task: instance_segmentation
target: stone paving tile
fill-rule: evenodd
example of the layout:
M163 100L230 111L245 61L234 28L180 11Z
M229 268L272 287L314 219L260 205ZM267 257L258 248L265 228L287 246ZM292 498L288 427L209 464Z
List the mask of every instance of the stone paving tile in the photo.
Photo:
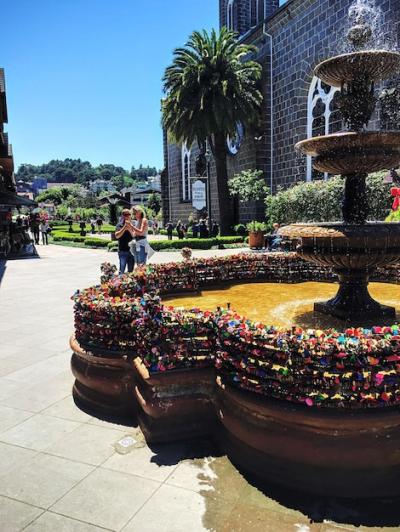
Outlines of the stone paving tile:
M19 424L29 418L33 415L32 413L0 405L0 433L5 431Z
M224 501L224 504L212 497L205 497L197 493L181 488L169 486L164 484L137 513L123 530L123 532L135 532L139 531L154 532L200 532L206 530L220 531L228 518L234 504Z
M110 458L102 464L102 468L109 469L139 476L152 480L161 482L165 481L177 467L177 464L167 465L160 464L152 450L146 445L142 447L133 449L132 451L124 455L116 453Z
M132 425L126 424L122 422L120 424L118 423L112 423L112 422L95 417L91 417L88 422L89 424L107 428L112 428L116 430L118 430L124 433L131 433L131 432L136 430Z
M79 427L79 423L60 419L39 414L30 418L24 422L13 428L0 434L0 441L11 444L39 451L45 450L72 431Z
M18 385L13 393L6 394L2 396L0 390L0 403L4 405L32 412L38 413L59 401L65 398L71 394L73 382L73 377L70 371L65 371L52 378L30 386L15 382Z
M0 477L30 461L38 454L35 451L16 446L3 443L0 442Z
M7 399L9 397L20 390L21 386L19 383L10 380L4 377L0 377L0 402Z
M103 532L110 529L101 528L79 521L57 514L50 512L45 512L24 530L24 532Z
M42 414L63 419L85 423L92 419L90 415L86 413L77 406L74 401L71 394L69 396L59 401L42 411Z
M94 467L61 458L40 453L31 460L20 467L0 477L0 494L43 508L47 508L65 494L92 471Z
M61 373L69 368L69 361L65 355L61 354L62 355L51 356L51 357L13 372L6 377L10 380L17 381L23 384L28 384L33 385L49 379ZM1 365L4 359L0 361L0 369Z
M41 514L44 510L4 497L0 496L0 529L4 532L18 532L22 530Z
M84 463L95 465L100 465L106 460L114 454L115 450L113 446L121 437L121 432L110 428L105 428L93 425L84 424L68 434L47 449L48 453Z
M55 512L99 526L113 530L120 530L152 495L156 491L160 484L150 480L122 473L101 469L97 469L75 487L52 507Z

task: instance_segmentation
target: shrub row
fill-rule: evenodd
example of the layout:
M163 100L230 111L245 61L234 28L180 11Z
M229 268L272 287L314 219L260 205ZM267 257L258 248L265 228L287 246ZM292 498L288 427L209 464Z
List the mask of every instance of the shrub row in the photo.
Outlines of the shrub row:
M57 231L69 232L69 224L64 221L50 221L49 226ZM101 233L111 233L115 231L115 226L108 224L103 224L101 228ZM72 226L72 233L80 233L81 230L78 223L74 223ZM89 232L90 230L90 224L86 223L86 231ZM97 233L97 226L94 227Z
M243 237L239 236L226 236L222 237L203 239L197 239L171 240L151 241L151 247L156 251L160 251L168 249L181 249L185 247L188 247L192 249L201 249L205 250L210 249L214 246L219 246L243 243L244 241ZM118 242L110 242L107 247L111 251L116 251L118 247Z
M280 191L275 195L266 197L266 216L268 225L277 222L285 225L288 224L302 222L329 222L342 220L341 206L344 188L344 179L340 177L333 177L327 181L301 182L285 190ZM367 194L369 209L368 220L384 220L389 214L392 201L390 190L392 185L384 182L385 173L378 173L367 176Z
M79 243L81 243L89 247L102 247L106 248L110 242L104 239L91 237L85 237L72 233L65 232L59 231L54 231L52 235L55 242L60 241Z

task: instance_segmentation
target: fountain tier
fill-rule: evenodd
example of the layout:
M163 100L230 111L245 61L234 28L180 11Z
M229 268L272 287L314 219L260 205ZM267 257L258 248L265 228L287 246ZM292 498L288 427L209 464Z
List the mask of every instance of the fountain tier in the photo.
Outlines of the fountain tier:
M400 53L383 50L371 50L367 51L354 52L337 56L326 60L319 64L314 70L315 75L328 85L338 87L342 87L344 83L350 83L355 80L360 79L367 79L371 82L387 79L395 72L400 70Z
M342 132L324 136L315 137L301 141L296 145L296 149L302 153L314 157L313 165L318 171L334 174L348 175L358 173L368 173L396 167L400 164L400 132L371 132Z

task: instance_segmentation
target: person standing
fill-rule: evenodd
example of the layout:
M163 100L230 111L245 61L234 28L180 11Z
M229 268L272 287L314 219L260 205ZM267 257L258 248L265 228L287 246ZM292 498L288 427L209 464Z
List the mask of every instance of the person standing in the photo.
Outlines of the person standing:
M97 219L97 226L98 232L100 235L102 227L103 223L103 221L101 217L99 216Z
M167 232L168 240L172 240L173 236L173 229L174 227L171 221L170 220L166 226L166 227Z
M40 232L42 237L42 244L44 245L48 245L48 235L50 228L49 224L48 224L47 220L43 219L40 224L39 227Z
M130 250L129 244L130 244L134 237L134 229L131 218L131 211L128 209L123 209L122 214L123 222L119 222L116 227L115 236L118 241L119 269L119 273L123 274L127 268L128 273L133 271L135 263L135 259Z
M136 244L134 248L135 261L137 265L145 265L147 261L148 252L150 247L147 239L148 231L148 221L145 215L144 209L140 206L136 206L133 208L133 212L136 219L136 223L133 230L135 236Z
M199 237L202 238L208 238L209 235L208 230L206 223L204 219L201 219L199 225Z
M37 215L34 215L31 220L31 230L34 240L35 244L38 245L39 243L40 232L39 229L39 221Z
M179 240L184 238L184 227L180 219L177 223L176 228Z
M212 224L212 237L214 238L218 237L219 231L219 226L217 222L215 221L213 221Z

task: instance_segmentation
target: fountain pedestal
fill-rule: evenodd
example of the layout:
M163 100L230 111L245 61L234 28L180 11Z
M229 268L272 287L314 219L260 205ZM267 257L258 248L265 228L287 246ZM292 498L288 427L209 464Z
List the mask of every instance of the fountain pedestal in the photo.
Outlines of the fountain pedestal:
M335 297L325 302L316 302L313 309L318 312L336 317L343 320L350 318L355 323L361 321L367 321L371 319L380 319L395 318L396 312L394 307L386 306L381 304L372 298L368 291L369 273L367 270L336 270L339 280L339 289Z
M338 275L339 289L335 297L326 302L319 302L315 304L315 310L341 319L356 322L364 320L377 320L395 317L395 309L380 304L371 297L368 291L369 276L377 267L397 262L400 255L400 224L375 222L360 224L339 223L307 224L295 224L282 228L279 232L286 238L298 242L297 253L306 260L322 266L328 266Z

